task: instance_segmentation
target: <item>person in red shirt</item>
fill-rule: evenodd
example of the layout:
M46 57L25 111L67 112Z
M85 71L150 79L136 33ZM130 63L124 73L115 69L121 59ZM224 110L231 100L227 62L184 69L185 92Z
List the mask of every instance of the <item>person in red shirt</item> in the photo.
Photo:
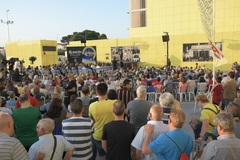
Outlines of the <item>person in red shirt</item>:
M30 101L30 104L34 107L39 108L37 99L30 95L30 89L27 85L25 88L24 86L24 93L27 94ZM19 99L18 99L16 103L15 108L20 108L21 106Z
M222 100L222 90L223 88L221 83L222 79L221 77L217 77L216 80L216 84L215 84L213 88L212 86L212 100L213 104L219 105Z
M161 78L159 77L157 77L157 81L154 82L154 86L161 85L163 85L161 81Z

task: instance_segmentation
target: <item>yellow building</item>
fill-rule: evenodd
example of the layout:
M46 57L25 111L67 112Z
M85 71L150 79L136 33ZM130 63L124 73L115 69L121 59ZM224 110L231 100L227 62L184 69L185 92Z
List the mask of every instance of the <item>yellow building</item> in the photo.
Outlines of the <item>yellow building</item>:
M168 32L170 37L169 46L169 56L172 65L179 66L177 65L186 66L195 66L195 63L199 62L199 65L204 65L209 68L212 68L212 64L211 60L213 56L210 47L207 46L208 40L204 32L201 21L200 13L197 0L130 0L131 9L129 13L131 20L131 25L129 30L130 38L124 39L97 40L91 41L87 41L87 46L96 46L97 58L98 61L109 62L111 61L114 48L112 47L118 47L131 46L127 48L135 47L139 46L140 50L140 62L144 64L162 66L166 65L166 49L167 51L166 42L162 42L162 36L165 35L164 32ZM215 14L216 12L215 31L216 31L215 40L220 48L228 63L217 68L223 70L229 70L232 63L236 61L240 62L240 1L238 0L216 0L216 7ZM84 45L79 42L71 42L67 47L80 46Z
M25 67L29 65L31 65L31 60L30 62L29 57L34 56L38 59L34 62L34 66L40 66L40 65L44 66L48 65L57 64L58 62L58 56L56 46L57 48L57 42L53 40L36 40L34 41L30 41L14 42L6 43L6 57L8 58L10 57L19 58L19 60L23 60L25 61L24 65Z

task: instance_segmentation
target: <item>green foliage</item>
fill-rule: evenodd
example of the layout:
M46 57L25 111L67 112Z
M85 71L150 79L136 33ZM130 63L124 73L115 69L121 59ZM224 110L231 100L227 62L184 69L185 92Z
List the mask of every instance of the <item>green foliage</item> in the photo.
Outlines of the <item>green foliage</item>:
M58 55L63 55L64 57L65 53L65 50L63 49L58 49Z
M105 39L107 39L107 38L106 34L101 34L98 32L90 30L85 30L81 32L73 32L73 34L65 36L62 37L61 42L64 43L69 43L69 41L77 41L86 40L84 39L89 40Z
M38 59L34 56L30 56L32 57L29 57L29 59L31 62L31 64L35 64L33 63Z

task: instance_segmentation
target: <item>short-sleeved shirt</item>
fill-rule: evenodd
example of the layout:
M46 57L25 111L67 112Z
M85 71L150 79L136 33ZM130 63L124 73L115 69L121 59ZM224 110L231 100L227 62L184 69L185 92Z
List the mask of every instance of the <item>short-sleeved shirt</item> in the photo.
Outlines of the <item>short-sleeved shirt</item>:
M169 131L168 125L163 123L163 121L148 121L148 124L150 124L154 126L154 131L152 135L151 140L152 141L156 139L157 139L158 136ZM145 129L144 131L144 126L142 126L135 137L132 143L131 144L133 147L139 150L142 150L143 143L146 136ZM143 155L142 153L142 160L157 160L157 156L153 153L152 153L148 155Z
M10 138L7 134L0 132L0 159L9 160L13 160L17 159L24 160L28 160L28 156L27 152L23 146L18 139L11 137Z
M16 133L17 139L19 139L22 144L26 147L29 147L38 140L38 138L36 128L38 122L41 118L41 114L39 110L37 108L33 107L29 107L27 108L23 108L15 109L13 112L12 117L13 117L16 128Z
M92 143L91 139L93 131L93 122L92 120L88 118L78 117L72 117L68 119L67 119L62 122L64 136L70 143L74 145L75 149L74 154L73 152L72 158L75 158L79 160L83 160L90 159L92 156Z
M28 153L29 153L29 160L35 160L38 153L40 152L45 154L45 159L49 160L51 157L53 151L54 143L54 138L52 134L45 134L47 135L40 136L38 141L31 146ZM53 160L58 160L62 159L63 152L66 151L66 152L74 148L72 144L67 141L64 137L59 135L55 135L57 142L56 149L53 158Z
M131 153L130 155L131 150L130 149L131 143L135 136L135 129L133 125L123 120L121 121L113 121L104 125L102 139L107 141L107 151L106 160L131 160Z
M102 139L102 134L103 126L107 123L113 120L114 120L114 115L112 109L113 111L113 103L117 100L102 100L92 103L89 107L89 117L91 117L93 118L95 123L94 124L94 131L93 136L95 140L101 141Z
M192 149L193 144L193 140L191 136L185 131L181 129L175 129L165 134L161 134L158 138L150 143L149 146L152 151L152 152L156 154L158 158L158 160L170 160L168 159L176 160L180 158L181 153L177 147L176 144L178 145L182 152L183 150L190 158L190 154ZM174 142L172 141L173 139L174 141Z
M209 108L215 111L216 112L220 111L219 107L217 106L215 107L213 104L209 103L208 104L204 106L202 111L201 112L200 120L202 121L205 120L209 120L209 124L210 123L208 126L207 131L208 133L212 133L213 126L210 125L210 124L214 125L214 122L213 122L216 115L213 111L207 109L205 108ZM215 108L217 107L217 109Z

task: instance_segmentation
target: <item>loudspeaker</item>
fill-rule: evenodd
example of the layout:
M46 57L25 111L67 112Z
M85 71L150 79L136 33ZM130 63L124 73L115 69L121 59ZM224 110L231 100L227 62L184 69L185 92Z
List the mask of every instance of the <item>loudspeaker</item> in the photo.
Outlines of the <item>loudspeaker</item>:
M164 42L168 42L169 40L169 35L163 35L162 38L163 43Z

